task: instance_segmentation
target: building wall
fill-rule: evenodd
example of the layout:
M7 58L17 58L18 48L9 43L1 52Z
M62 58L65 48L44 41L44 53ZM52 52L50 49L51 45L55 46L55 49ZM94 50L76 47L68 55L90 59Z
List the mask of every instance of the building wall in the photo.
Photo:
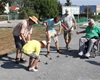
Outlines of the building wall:
M93 12L96 12L96 5L82 5L84 6L80 6L80 13L83 13L84 11L87 7L87 6L91 8Z
M97 10L96 8L97 13L100 13L100 6L97 6Z

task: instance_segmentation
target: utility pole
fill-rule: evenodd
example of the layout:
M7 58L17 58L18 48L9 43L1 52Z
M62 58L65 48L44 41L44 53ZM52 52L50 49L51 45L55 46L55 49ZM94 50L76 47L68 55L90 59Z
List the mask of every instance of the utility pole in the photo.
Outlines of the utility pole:
M87 21L88 19L88 4L87 6Z

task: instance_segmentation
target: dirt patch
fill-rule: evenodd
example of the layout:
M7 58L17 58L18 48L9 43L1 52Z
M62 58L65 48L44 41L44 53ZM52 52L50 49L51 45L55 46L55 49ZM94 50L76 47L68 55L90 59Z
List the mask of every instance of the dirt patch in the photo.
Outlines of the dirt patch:
M12 34L13 28L0 28L0 55L6 54L11 52L16 50L15 49L15 48L13 36ZM46 36L45 35L45 26L41 26L43 27L35 27L34 26L32 35L31 39L41 40L45 40Z

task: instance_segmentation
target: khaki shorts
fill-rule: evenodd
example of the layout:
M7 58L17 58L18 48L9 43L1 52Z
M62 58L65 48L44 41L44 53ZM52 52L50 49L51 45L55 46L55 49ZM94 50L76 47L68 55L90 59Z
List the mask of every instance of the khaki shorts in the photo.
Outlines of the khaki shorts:
M68 32L65 30L64 31L64 39L66 40L71 39L72 35L72 31Z
M57 33L56 31L50 32L52 31L48 31L49 35L49 39L47 34L46 38L47 36L47 42L51 43L51 38L55 41L53 42L58 42L58 38Z
M37 56L35 52L34 52L30 54L24 53L25 54L30 57L32 57L36 59L41 57L39 56Z

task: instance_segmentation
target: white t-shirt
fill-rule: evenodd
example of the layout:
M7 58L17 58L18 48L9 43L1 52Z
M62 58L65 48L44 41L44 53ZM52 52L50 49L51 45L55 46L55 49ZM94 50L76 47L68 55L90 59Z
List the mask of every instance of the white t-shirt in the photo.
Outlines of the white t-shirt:
M69 14L69 15L64 14L62 17L62 20L61 20L67 27L68 28L70 29L73 25L73 20L74 22L75 18L73 14ZM73 28L72 27L72 29L73 29Z

